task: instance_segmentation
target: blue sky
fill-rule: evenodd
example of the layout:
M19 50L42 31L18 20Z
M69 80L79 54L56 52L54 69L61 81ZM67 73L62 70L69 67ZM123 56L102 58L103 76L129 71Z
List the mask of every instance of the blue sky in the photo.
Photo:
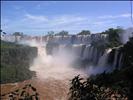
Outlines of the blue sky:
M53 31L58 32L62 30L67 30L71 34L75 34L81 31L82 30L89 30L93 33L95 33L103 31L111 27L115 27L120 26L124 28L132 27L131 23L130 14L130 1L2 1L1 4L1 28L8 33L12 33L17 31L22 32L26 34L34 34L32 35L39 34L45 34L49 31Z

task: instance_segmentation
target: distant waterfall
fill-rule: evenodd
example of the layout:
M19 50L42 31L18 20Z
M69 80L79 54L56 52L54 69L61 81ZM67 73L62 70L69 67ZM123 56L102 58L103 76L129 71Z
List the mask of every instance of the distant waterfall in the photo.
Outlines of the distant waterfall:
M82 49L81 45L72 45L72 52L79 57L80 57L81 53L81 49Z
M122 66L122 62L123 54L120 54L119 60L118 65L119 63L118 67L120 70Z
M106 66L108 62L107 62L109 54L111 51L111 49L109 49L105 50L105 53L103 54L104 55L100 57L98 63L98 65L97 66L101 67L105 67Z
M81 56L81 58L83 58L86 46L87 45L82 45Z
M54 46L53 48L50 46L53 50L55 55L58 50L59 50L59 52L64 51L62 50L67 50L67 49L71 52L77 57L78 61L83 63L92 65L97 66L106 66L107 64L113 67L111 68L113 69L120 68L122 66L122 62L123 56L118 49L119 48L114 48L111 50L112 49L105 50L105 52L104 53L104 48L97 48L96 46L92 45L91 46L91 42L96 40L100 38L99 36L95 36L94 34L92 35L86 35L88 36L80 35L69 35L59 36L47 37L49 41L48 43L60 45L58 46L51 45ZM50 48L49 49L50 51Z
M92 60L93 54L94 50L93 52L94 48L95 47L91 46L89 52L89 60Z
M50 50L52 49L52 53L53 55L59 52L64 52L62 51L67 50L76 56L78 60L91 64L95 66L103 66L103 67L110 64L111 67L112 65L112 69L120 69L121 65L122 67L122 62L123 54L121 54L119 50L116 48L117 49L113 49L113 51L110 49L105 50L105 52L103 53L104 50L101 50L95 47L90 45L80 44L56 44L58 45L54 44L56 45L52 46ZM108 64L108 59L111 59L111 62L109 63ZM113 57L108 56L110 55Z
M115 50L115 54L113 64L112 68L113 66L113 69L116 69L118 57L118 52L119 54L118 50Z
M87 45L84 51L83 55L83 59L88 59L89 57L89 53L90 45Z
M97 48L94 49L93 58L92 56L93 60L93 63L96 64L97 62L97 51L98 53Z

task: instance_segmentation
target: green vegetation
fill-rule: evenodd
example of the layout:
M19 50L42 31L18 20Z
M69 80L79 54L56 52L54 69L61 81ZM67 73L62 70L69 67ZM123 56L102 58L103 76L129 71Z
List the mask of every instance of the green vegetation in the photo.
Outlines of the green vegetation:
M97 48L103 50L107 49L108 48L118 47L118 46L122 45L121 40L121 35L124 30L124 29L117 27L119 28L110 28L107 30L103 32L97 34L102 34L100 35L104 34L102 35L107 35L107 39L104 40L103 38L98 38L100 39L94 40L92 41L91 44L92 45Z
M6 42L1 40L1 49L4 48L11 48L20 47L24 47L24 45L21 45L10 42Z
M24 37L23 36L24 34L20 32L14 32L13 34L15 37L15 42L17 42L18 41L17 36L20 36L20 39Z
M81 78L78 76L76 76L76 77L72 79L71 84L69 95L69 97L70 95L69 100L125 100L127 98L127 94L125 88L124 88L118 89L120 88L113 86L115 87L107 87L98 85L95 81L96 80L90 79L92 78L87 78L86 80L82 78ZM101 79L100 81L102 81Z
M65 35L69 35L69 32L64 30L61 31L57 33L56 33L53 31L49 31L46 36L51 36L51 37L55 35L55 36L58 35L64 36Z
M68 35L69 34L68 31L63 31L65 30L61 31L60 32L55 34L56 35Z
M8 42L1 41L1 68L0 66L1 70L1 78L0 82L2 83L15 82L20 81L31 78L34 73L29 70L30 62L31 64L33 60L37 55L37 48L33 47L32 47L21 45L16 44Z
M120 34L124 31L123 29L118 27L119 28L113 29L115 28L110 28L104 32L100 33L101 34L107 34L108 36L108 43L106 45L109 47L116 47L122 44L120 40L121 40Z
M47 35L50 36L54 35L54 31L49 31Z
M88 30L82 30L81 32L76 35L88 35L92 33Z

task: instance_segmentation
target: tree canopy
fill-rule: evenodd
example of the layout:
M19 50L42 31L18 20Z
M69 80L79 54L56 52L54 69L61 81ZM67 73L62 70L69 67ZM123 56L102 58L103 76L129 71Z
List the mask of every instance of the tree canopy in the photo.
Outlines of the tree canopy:
M16 36L23 36L23 32L14 32L13 35Z
M108 40L109 44L107 44L111 47L117 46L121 45L121 35L120 37L121 34L124 30L122 28L118 27L116 28L110 28L104 32L101 32L101 34L108 34Z
M54 31L50 31L46 34L49 36L54 35Z
M65 30L61 31L58 33L54 35L68 35L70 33L67 31L63 31Z
M88 30L82 30L81 32L76 35L88 35L92 33Z

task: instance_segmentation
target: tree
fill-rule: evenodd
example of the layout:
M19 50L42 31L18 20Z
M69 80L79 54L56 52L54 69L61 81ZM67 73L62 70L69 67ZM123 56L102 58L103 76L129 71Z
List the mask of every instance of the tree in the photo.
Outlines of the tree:
M98 82L100 81L102 84L99 85L96 80L97 78L98 77L92 78L92 76L86 79L81 78L79 75L74 77L71 81L70 85L71 87L69 89L69 99L67 100L108 100L106 99L111 100L113 98L115 99L113 100L118 100L119 97L119 100L124 100L126 99L128 95L126 94L127 92L127 90L122 88L123 87L118 86L120 87L118 88L117 84L113 84L113 86L107 86L103 85L106 84L104 83L109 81L106 81L107 77L106 76L108 73L106 75L105 71L103 74L104 75L98 76L103 78L97 80L99 81ZM111 96L114 95L113 97ZM104 78L105 77L105 79Z
M124 30L122 28L118 27L116 29L112 28L110 28L104 32L100 33L103 34L108 34L108 40L109 44L107 44L111 47L118 46L122 44L121 41L121 37L120 36L121 34Z
M23 33L19 32L14 32L13 34L15 37L15 42L19 41L18 40L17 38L18 36L23 37Z
M76 35L89 35L91 32L88 30L82 30L81 32Z
M21 32L14 32L13 35L16 36L21 36Z
M65 30L61 31L55 35L68 35L68 31L63 31Z
M54 35L54 31L49 31L47 35L50 36Z

